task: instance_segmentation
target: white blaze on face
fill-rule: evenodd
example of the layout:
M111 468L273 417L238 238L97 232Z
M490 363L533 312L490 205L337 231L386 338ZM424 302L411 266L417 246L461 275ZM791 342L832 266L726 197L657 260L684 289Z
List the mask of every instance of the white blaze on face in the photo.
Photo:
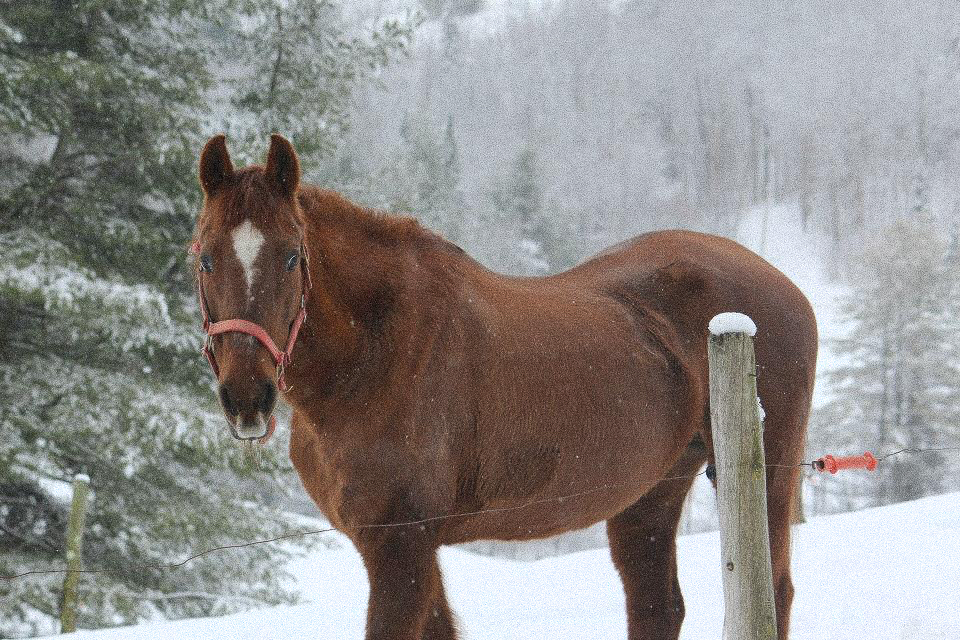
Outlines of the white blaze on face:
M242 267L246 279L248 300L251 294L253 282L253 267L264 240L263 235L247 220L235 228L232 233L233 246L237 257Z

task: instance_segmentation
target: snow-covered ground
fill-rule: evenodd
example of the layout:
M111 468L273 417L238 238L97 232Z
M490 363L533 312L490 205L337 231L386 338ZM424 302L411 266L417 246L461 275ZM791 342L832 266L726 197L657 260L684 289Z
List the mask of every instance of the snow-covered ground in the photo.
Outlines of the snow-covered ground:
M960 492L872 510L822 517L795 528L793 549L796 592L791 639L796 640L870 638L874 640L957 640L960 630ZM606 550L599 549L531 562L519 562L478 556L453 547L440 554L447 588L465 639L496 640L593 638L603 640L627 637L622 588ZM362 638L367 585L359 558L346 543L342 549L321 551L294 566L305 604L256 611L219 618L187 620L60 636L76 640L292 640L300 638L345 640ZM688 611L681 638L685 640L715 640L721 637L723 615L718 534L710 533L681 537L679 543L680 577Z

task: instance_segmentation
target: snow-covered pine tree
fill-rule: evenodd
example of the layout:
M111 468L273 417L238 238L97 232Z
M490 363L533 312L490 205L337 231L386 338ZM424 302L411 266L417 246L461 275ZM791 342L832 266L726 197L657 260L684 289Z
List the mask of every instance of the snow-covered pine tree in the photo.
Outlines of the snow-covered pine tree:
M81 628L127 623L153 616L177 617L215 614L292 599L281 585L289 547L260 546L207 556L174 571L143 569L137 565L170 563L204 548L265 537L291 529L282 513L262 498L291 472L281 442L265 448L256 469L228 436L210 390L210 372L198 354L200 328L186 248L200 198L194 168L206 125L220 130L225 124L210 121L208 100L225 99L236 107L225 117L250 140L276 129L291 133L310 158L345 124L348 89L405 45L406 34L393 24L373 33L366 44L337 31L325 20L339 14L335 2L205 2L198 0L106 0L67 2L0 3L0 431L0 574L60 566L67 484L77 473L89 474L95 497L87 522L85 565L112 570L80 580ZM61 576L51 575L0 582L0 636L13 637L56 629ZM256 39L245 33L234 38L231 54L238 68L255 72L221 81L223 41L240 24L263 26ZM272 33L267 27L279 18L284 29ZM304 10L294 25L286 12Z
M541 187L542 179L537 152L528 145L520 150L501 183L493 190L491 198L496 215L510 222L516 229L519 239L519 246L513 248L519 257L519 267L522 272L533 275L539 275L556 272L573 265L577 257L567 236L573 230L565 229L545 208Z
M194 165L201 134L196 116L203 108L207 53L197 45L206 2L102 1L5 3L0 8L0 127L3 183L0 187L0 521L0 573L63 566L64 506L59 495L78 472L89 475L95 497L88 519L85 564L114 571L80 580L80 626L89 627L126 623L152 616L203 615L291 599L281 586L283 550L261 547L208 557L174 571L142 569L136 565L172 562L204 547L267 536L285 529L281 514L269 506L250 504L249 479L268 481L285 467L279 448L269 448L260 469L250 469L238 447L231 447L211 398L209 374L198 357L199 331L185 251L198 201ZM0 636L9 637L54 630L62 576L49 575L0 582Z
M467 216L460 184L460 163L452 118L448 118L446 127L442 130L423 118L407 115L400 129L398 142L390 156L391 161L380 167L377 178L378 185L371 187L381 193L371 195L372 203L394 212L415 216L426 226L436 231L453 242L459 242Z
M948 249L948 239L931 222L909 217L876 234L850 269L851 288L842 302L842 318L847 322L847 335L830 345L843 364L828 374L832 400L817 414L810 438L815 450L861 452L867 449L882 454L905 448L926 448L950 446L960 439L960 315L957 308L960 297L960 269ZM835 509L894 503L959 487L954 478L955 462L943 454L931 452L896 456L885 461L877 476L846 475L847 496L835 496Z
M411 17L388 17L369 27L365 33L349 26L341 3L329 0L243 0L239 11L221 20L224 55L216 62L230 88L228 134L233 140L231 151L237 160L259 162L263 137L270 132L283 132L293 142L304 166L315 166L335 151L342 135L348 129L352 94L359 83L408 49L415 22Z
M461 17L475 14L482 10L485 4L484 0L419 0L418 4L420 8L425 14L428 19L433 19L449 17Z

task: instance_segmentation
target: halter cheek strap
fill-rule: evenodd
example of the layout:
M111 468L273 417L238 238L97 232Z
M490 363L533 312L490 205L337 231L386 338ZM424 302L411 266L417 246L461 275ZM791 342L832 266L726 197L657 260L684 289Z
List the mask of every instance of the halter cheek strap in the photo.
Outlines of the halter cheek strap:
M281 392L287 391L288 387L285 380L285 370L292 360L292 354L300 330L306 319L306 307L307 293L312 287L307 255L305 247L301 244L301 267L303 282L303 291L301 295L299 311L291 326L285 350L279 349L266 330L255 322L235 318L211 323L200 278L197 278L198 297L203 319L203 329L207 336L201 351L213 370L215 377L219 379L219 369L213 349L213 336L233 332L245 333L254 337L268 350L276 366L277 386ZM259 443L265 443L273 434L276 428L276 416L271 416L267 434L260 439ZM196 254L200 253L199 242L194 242L190 250Z

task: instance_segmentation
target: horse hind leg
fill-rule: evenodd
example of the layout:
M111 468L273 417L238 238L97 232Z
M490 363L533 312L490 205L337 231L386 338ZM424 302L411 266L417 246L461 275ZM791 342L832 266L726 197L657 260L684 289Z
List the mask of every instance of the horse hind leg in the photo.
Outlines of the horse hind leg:
M801 469L799 465L803 452L807 410L796 410L785 419L771 421L769 410L764 436L765 459L768 466L766 477L769 538L778 633L779 640L789 640L790 616L794 592L791 574L791 530L794 514L794 506Z
M794 507L795 490L800 469L770 468L767 474L768 506L768 522L773 580L775 604L779 640L788 640L791 610L794 592L791 575L790 530Z
M677 640L685 611L677 573L676 534L685 498L694 480L694 475L706 460L703 446L691 445L667 476L691 476L662 481L635 503L621 513L607 521L607 531L612 558L623 582L626 599L629 640Z
M767 470L767 505L769 538L774 595L778 632L778 640L789 640L790 615L794 593L791 574L790 539L791 520L793 515L794 492L798 480L799 468L793 469L772 467ZM714 488L717 482L713 479Z

